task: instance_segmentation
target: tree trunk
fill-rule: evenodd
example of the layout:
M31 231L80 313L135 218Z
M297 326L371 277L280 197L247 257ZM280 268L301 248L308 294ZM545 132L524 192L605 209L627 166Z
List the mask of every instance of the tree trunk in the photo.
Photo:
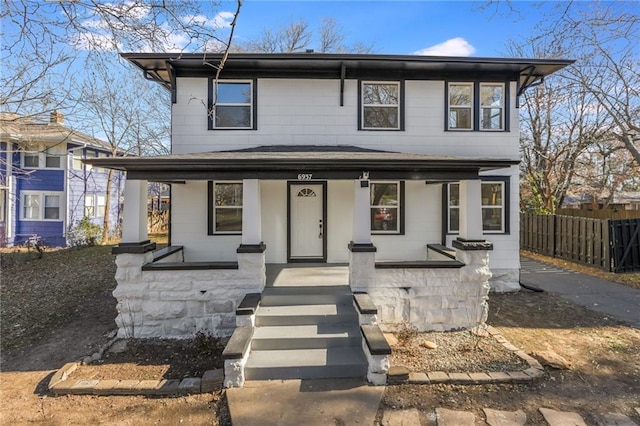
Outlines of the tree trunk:
M102 241L104 242L108 241L110 232L110 209L111 197L112 185L113 169L108 169L108 177L105 196L105 208L103 222L103 226Z

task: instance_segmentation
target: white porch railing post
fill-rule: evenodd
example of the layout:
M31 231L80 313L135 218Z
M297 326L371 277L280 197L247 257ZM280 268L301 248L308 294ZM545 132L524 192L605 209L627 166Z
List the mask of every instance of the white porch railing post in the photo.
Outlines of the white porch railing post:
M148 237L147 228L147 180L132 180L126 179L124 187L124 201L123 212L122 243L133 243L145 241Z
M459 187L460 201L459 234L460 238L467 240L483 240L482 219L481 188L481 180L462 180Z

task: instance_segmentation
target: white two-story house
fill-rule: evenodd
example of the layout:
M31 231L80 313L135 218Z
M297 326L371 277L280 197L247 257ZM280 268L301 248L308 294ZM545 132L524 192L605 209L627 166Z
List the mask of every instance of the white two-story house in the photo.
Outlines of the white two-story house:
M407 321L420 330L443 330L476 324L486 313L487 279L495 291L516 291L519 287L519 96L524 90L572 62L564 60L329 54L231 54L216 77L221 55L123 54L148 77L167 88L172 102L172 154L160 157L101 159L92 163L127 171L123 242L114 252L120 253L117 298L138 301L129 305L142 319L135 329L141 335L186 335L198 328L225 335L235 328L234 313L246 293L262 293L265 285L265 265L298 263L341 264L347 268L349 290L368 293L377 309L377 322L384 327ZM154 248L146 240L142 203L146 180L171 183L170 247L165 259L146 253ZM121 313L120 330L127 326Z

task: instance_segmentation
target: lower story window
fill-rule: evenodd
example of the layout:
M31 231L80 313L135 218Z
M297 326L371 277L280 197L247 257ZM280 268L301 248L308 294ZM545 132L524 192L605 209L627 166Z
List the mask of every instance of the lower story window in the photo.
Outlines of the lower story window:
M237 234L242 232L243 187L241 182L214 182L213 187L213 229L214 233L225 234Z
M481 183L482 219L483 232L488 233L500 233L507 232L506 228L505 205L505 181L487 181ZM448 184L448 233L459 233L460 209L459 184Z
M50 193L25 193L22 197L22 220L61 220L61 195Z
M372 182L370 186L371 231L374 233L386 234L384 233L397 234L401 232L400 226L401 224L400 216L401 212L401 198L402 194L401 187L401 182Z

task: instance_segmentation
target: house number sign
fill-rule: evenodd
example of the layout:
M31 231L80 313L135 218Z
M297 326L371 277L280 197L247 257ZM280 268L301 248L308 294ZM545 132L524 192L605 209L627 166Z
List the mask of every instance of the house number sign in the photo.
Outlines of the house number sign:
M310 174L298 174L298 180L303 181L308 181L312 180L312 174L308 173Z

